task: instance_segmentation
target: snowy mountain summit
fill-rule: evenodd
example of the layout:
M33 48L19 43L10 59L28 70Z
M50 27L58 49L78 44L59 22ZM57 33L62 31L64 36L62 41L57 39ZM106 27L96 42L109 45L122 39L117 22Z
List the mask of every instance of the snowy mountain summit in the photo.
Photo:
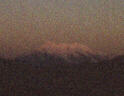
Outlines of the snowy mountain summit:
M23 56L17 58L17 60L18 60L28 63L39 63L41 64L47 62L47 63L52 62L60 63L59 60L64 63L66 62L67 63L76 63L74 64L83 63L96 63L100 61L105 59L104 56L101 55L96 52L92 51L91 49L86 46L76 43L68 44L62 43L58 44L56 43L48 42L44 44L40 47L35 50L37 51L30 53L32 54L27 54Z

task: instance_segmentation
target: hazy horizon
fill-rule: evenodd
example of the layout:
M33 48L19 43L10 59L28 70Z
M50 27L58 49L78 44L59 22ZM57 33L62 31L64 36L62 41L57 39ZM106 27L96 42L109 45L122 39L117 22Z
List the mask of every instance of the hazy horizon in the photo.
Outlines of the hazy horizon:
M61 43L71 43L75 42L86 45L87 46L94 50L100 51L104 53L111 54L123 54L124 52L124 26L123 28L124 22L124 1L122 0L101 0L103 1L95 0L67 0L69 1L61 0L39 0L35 1L31 0L25 0L20 1L16 0L0 0L0 52L0 56L6 56L10 55L14 56L18 54L20 54L24 52L28 52L36 48L37 48L47 41L51 41Z

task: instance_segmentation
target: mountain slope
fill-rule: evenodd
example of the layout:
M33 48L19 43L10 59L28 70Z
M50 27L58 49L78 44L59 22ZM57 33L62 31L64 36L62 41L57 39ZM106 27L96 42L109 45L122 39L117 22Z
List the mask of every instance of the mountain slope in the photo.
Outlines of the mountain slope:
M105 59L105 57L96 53L97 52L94 52L87 47L83 45L75 43L73 44L57 44L49 42L43 45L35 51L29 54L26 54L19 57L15 58L16 61L19 61L25 63L31 64L35 64L52 63L50 62L55 63L55 62L58 63L73 63L77 64L82 63L96 63Z

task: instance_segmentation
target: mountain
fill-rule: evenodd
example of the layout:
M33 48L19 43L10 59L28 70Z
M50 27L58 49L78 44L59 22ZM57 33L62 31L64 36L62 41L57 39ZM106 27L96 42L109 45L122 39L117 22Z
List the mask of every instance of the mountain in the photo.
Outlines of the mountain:
M92 50L85 46L77 43L71 44L57 44L49 42L43 45L35 51L29 54L27 54L20 56L16 58L15 57L15 61L19 61L27 64L40 65L49 63L53 62L51 63L65 63L63 64L68 63L76 64L85 63L99 63L97 62L102 61L106 59L104 55L101 55L97 53L92 51Z

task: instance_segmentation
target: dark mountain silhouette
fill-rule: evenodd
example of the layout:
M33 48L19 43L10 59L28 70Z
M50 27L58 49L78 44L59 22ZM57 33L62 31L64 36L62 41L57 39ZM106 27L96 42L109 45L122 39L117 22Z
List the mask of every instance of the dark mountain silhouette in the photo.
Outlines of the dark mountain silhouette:
M99 54L92 51L88 48L85 46L77 44L78 43L72 44L59 44L47 43L43 45L40 49L39 51L39 49L34 52L31 52L33 53L23 55L16 58L15 57L15 61L19 61L23 63L32 64L34 65L35 63L36 66L45 64L46 66L46 63L54 62L65 63L70 63L75 64L88 62L90 63L94 63L105 60L106 59L108 59L104 56Z
M45 50L39 51L39 50L30 54L23 55L18 57L13 60L0 59L0 95L3 96L56 96L123 96L124 94L124 89L123 85L124 77L124 71L122 65L124 64L123 61L123 54L122 56L118 56L111 59L106 59L108 58L97 54L96 56L93 52L85 51L78 51L77 53L77 48L76 46L76 51L72 50L67 52L68 51L63 51L64 50L65 47L62 49L58 51L62 51L62 52L58 53L56 52L57 48L55 51ZM34 65L41 65L36 67ZM57 46L54 46L54 50Z

